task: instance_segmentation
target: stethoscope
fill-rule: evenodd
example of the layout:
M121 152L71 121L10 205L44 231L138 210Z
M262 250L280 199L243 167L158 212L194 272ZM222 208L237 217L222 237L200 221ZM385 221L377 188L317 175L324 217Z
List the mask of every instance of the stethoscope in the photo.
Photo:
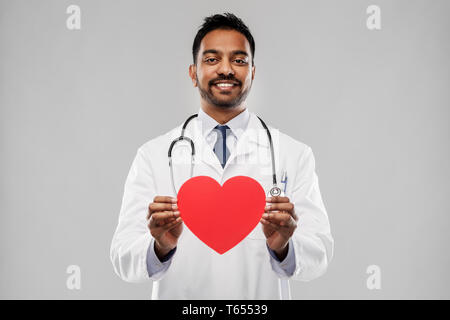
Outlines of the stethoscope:
M177 143L184 140L189 142L191 147L191 162L190 177L192 178L193 174L193 170L195 157L195 146L193 141L189 138L184 136L185 129L190 121L194 118L198 116L198 114L194 114L189 117L183 124L180 136L172 141L169 148L168 153L170 172L172 186L174 190L174 194L177 195L177 191L176 191L173 172L172 161L172 150ZM273 185L269 192L270 196L281 196L282 190L278 187L275 166L275 162L274 151L271 134L268 128L262 119L258 117L267 134L270 146L271 154L272 171L272 175Z

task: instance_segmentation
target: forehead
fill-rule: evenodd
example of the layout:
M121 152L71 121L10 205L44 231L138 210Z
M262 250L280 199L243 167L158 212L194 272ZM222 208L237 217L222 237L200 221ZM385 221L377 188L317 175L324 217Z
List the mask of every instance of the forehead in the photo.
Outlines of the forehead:
M217 29L206 34L202 40L200 46L199 54L201 55L203 51L212 49L220 51L226 53L231 51L240 50L246 51L250 56L251 54L250 45L246 37L241 33L235 30Z

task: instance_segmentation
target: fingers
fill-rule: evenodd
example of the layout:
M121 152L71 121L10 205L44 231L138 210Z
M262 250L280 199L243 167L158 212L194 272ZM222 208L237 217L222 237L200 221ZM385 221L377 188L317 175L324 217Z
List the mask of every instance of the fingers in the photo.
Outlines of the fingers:
M154 222L156 226L162 226L166 224L171 222L181 216L179 211L164 211L162 212L156 212L152 214L150 220Z
M151 233L154 237L158 237L160 235L178 226L183 222L181 218L182 217L179 217L167 223L162 222L163 224L158 226L156 221L152 219L149 223L149 228Z
M181 223L182 223L182 221L181 217L179 217L174 220L162 226L163 229L168 230L169 230L175 227Z
M151 203L149 206L148 218L153 214L157 212L168 211L174 211L178 210L178 208L177 204L163 203Z
M281 203L273 203L267 204L265 208L265 212L274 211L286 211L290 212L294 210L294 206L292 203L288 202L285 202Z
M265 225L268 225L272 227L273 229L278 230L281 228L280 226L274 223L263 218L261 218L260 222Z
M155 196L153 200L154 203L177 203L177 199L173 197L167 196Z
M266 202L270 202L266 205L265 209L265 213L276 212L282 211L288 213L293 217L295 221L298 221L298 218L295 212L295 207L293 203L291 203L288 197L270 197L266 199Z
M290 227L294 225L295 225L295 221L293 221L292 217L289 213L283 212L274 212L270 213L267 213L263 214L262 219L268 222L273 226L275 225L279 227Z
M155 196L153 202L149 204L148 210L147 219L150 219L150 217L153 213L163 211L171 211L178 210L177 201L177 199L173 197L167 196Z
M266 202L275 203L288 203L290 202L288 197L275 196L273 197L268 197L266 198Z

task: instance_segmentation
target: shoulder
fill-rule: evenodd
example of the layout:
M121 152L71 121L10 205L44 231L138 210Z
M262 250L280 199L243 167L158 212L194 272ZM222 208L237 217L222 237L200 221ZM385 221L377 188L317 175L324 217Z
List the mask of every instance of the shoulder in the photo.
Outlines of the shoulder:
M275 145L275 153L279 150L279 154L283 157L280 159L285 159L287 166L293 168L297 168L301 172L313 172L315 169L315 158L311 147L305 143L296 139L285 133L275 128L269 127L272 133L273 131L279 135L279 148L277 151L276 142Z
M274 143L274 148L280 148L280 151L288 151L291 156L297 155L300 157L311 151L311 148L307 144L292 137L284 132L278 128L274 127L269 124L266 124L271 134L273 143ZM257 119L255 114L251 114Z
M149 140L143 144L139 147L137 152L143 156L148 157L158 155L167 156L169 146L172 141L180 135L181 131L182 124L156 137Z
M278 129L274 128L270 130L278 130L280 138L280 143L284 145L289 148L293 148L291 149L296 150L301 153L302 153L309 149L311 149L310 146L303 142L295 139L282 131Z

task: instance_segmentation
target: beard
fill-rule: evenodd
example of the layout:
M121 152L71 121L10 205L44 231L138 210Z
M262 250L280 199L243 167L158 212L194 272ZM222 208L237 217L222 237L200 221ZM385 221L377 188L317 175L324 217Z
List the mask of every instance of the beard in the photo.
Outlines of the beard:
M223 109L230 109L240 105L247 97L251 88L251 86L247 89L243 91L240 91L238 95L234 99L228 100L223 100L213 95L212 88L213 83L219 80L233 80L239 82L239 87L242 87L242 82L241 82L233 77L223 77L209 81L207 89L203 88L200 84L196 76L199 91L202 98L210 104Z

